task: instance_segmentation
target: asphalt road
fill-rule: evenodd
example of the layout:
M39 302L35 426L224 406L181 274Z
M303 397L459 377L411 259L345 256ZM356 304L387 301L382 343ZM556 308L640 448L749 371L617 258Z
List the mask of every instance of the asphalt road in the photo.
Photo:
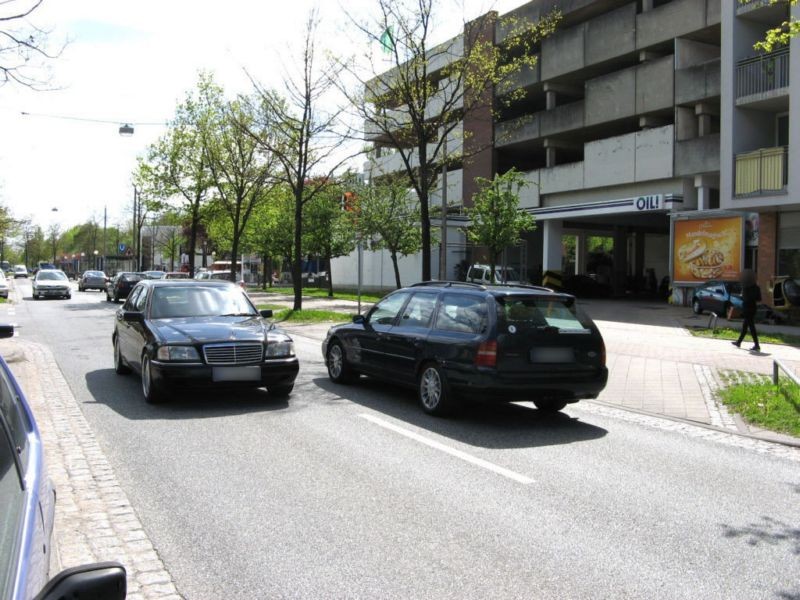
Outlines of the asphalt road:
M189 599L319 598L800 598L800 462L616 417L587 404L568 407L563 415L545 419L529 406L474 407L456 421L430 418L417 409L412 393L367 380L349 387L328 382L317 341L295 337L302 370L290 401L271 399L265 392L184 397L159 407L144 404L138 377L114 375L110 339L115 308L98 292L73 293L72 300L32 301L27 283L17 282L25 297L15 311L20 335L49 345L146 529L181 592Z

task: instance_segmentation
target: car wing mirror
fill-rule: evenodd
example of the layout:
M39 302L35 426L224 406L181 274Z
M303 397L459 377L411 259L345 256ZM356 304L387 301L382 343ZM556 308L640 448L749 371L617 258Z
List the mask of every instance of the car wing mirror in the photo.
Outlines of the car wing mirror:
M123 321L130 322L143 322L144 318L143 313L136 311L124 311L122 315Z
M14 333L14 326L7 324L2 324L0 327L0 338L6 338L13 337Z
M64 598L102 598L106 600L124 600L127 594L126 569L118 562L104 562L85 565L64 570L50 580L40 593L36 596L34 600L58 600Z
M358 314L352 316L352 322L355 324L362 324L362 325L366 323L366 319L364 315Z
M272 318L273 316L273 310L271 309L263 309L259 311L259 312L262 318Z

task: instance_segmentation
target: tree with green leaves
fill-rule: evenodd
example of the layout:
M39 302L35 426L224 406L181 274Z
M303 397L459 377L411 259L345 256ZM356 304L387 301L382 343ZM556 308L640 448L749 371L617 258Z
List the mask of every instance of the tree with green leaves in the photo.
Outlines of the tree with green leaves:
M788 45L793 38L800 34L800 22L792 14L777 27L768 29L765 33L765 37L754 44L754 49L765 52L772 52L776 47ZM768 0L769 5L774 5L781 4L786 5L789 10L797 6L798 0ZM762 2L764 0L739 0L739 4L748 4L755 1Z
M239 99L227 102L223 98L221 89L215 86L203 91L204 101L210 109L201 129L206 159L214 186L213 202L218 211L226 216L230 225L231 245L231 280L235 282L240 244L251 214L265 199L274 179L272 154L263 150L250 132L266 137L266 132L261 131L250 104Z
M363 58L339 62L350 76L340 79L340 87L365 127L365 136L377 145L399 153L409 187L413 188L419 198L423 281L431 280L431 252L432 240L430 202L442 165L468 160L485 149L468 139L455 140L456 149L446 146L446 139L457 137L465 114L486 112L494 118L494 88L503 85L524 70L534 66L537 59L537 47L542 38L554 31L561 14L553 11L534 23L511 15L498 21L497 13L492 12L464 25L464 34L447 43L435 45L431 41L434 21L438 18L451 18L437 0L375 0L377 17L370 22L363 22L351 14L350 20L366 38L368 48L382 46L391 65L387 71L378 72L370 50ZM524 96L524 90L517 88L506 94L505 101L512 102ZM502 33L502 42L495 45L493 32L497 29Z
M480 190L474 195L474 206L466 210L471 223L464 231L469 241L488 248L491 271L491 281L494 281L495 269L499 258L504 249L520 242L521 233L535 229L535 218L519 209L519 192L527 183L520 172L512 169L501 175L497 174L492 180L481 178L476 180Z
M214 96L218 88L209 74L201 73L196 90L187 94L182 103L178 107L166 133L148 148L146 162L151 171L153 183L158 187L160 196L186 214L189 229L187 253L190 257L189 266L190 277L194 276L194 262L202 216L202 209L208 198L214 182L204 146L202 128L212 121L211 111L216 108L205 103Z
M416 254L421 249L420 206L413 190L409 189L407 179L401 174L377 178L356 188L358 229L363 239L368 240L368 247L372 250L387 250L392 262L395 278L395 283L398 289L402 287L397 258Z
M291 191L284 185L280 184L273 187L268 193L264 203L254 212L249 222L246 235L249 242L262 255L264 274L263 286L272 285L272 273L276 265L280 270L284 261L293 262L294 242L294 201Z
M284 90L280 92L266 88L253 79L254 94L250 101L258 116L254 127L242 124L243 129L249 133L263 151L273 156L279 165L277 179L291 191L294 202L294 245L292 271L294 294L294 310L302 310L302 273L303 215L305 206L335 183L335 173L354 156L342 151L342 142L347 133L342 121L343 111L330 96L336 89L335 82L338 76L338 69L320 65L316 37L318 22L316 11L312 11L308 17L299 60L299 73L287 73L284 77Z
M329 186L306 205L303 236L305 253L321 257L328 263L328 296L333 298L333 281L330 266L332 258L348 255L355 247L355 238L354 221L350 214L343 209L342 202L344 194L348 189L340 182L337 184Z

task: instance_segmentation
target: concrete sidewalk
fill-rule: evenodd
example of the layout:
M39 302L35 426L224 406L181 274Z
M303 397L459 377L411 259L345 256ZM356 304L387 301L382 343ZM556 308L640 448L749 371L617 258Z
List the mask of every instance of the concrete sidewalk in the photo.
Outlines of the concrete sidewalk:
M727 341L693 336L686 328L708 324L708 315L696 316L689 307L678 307L659 302L619 300L580 300L579 305L595 322L603 335L608 355L609 383L597 401L618 407L706 424L774 441L798 443L796 439L747 425L717 400L717 392L722 386L720 374L726 371L740 371L765 375L772 374L772 358L779 358L800 373L800 348L774 344L761 344L761 352L754 353L747 350L752 344L748 340L740 350ZM304 297L303 307L356 313L356 302L345 300ZM331 324L287 325L283 327L292 332L321 342ZM273 294L254 293L250 295L256 302L291 306L292 298ZM760 331L780 331L800 336L800 327L758 325ZM719 326L739 328L742 324L719 319ZM362 313L369 308L362 304Z

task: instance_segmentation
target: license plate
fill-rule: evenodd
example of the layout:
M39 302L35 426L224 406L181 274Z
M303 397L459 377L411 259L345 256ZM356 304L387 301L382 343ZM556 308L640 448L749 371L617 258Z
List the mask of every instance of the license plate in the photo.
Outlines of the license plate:
M235 381L259 381L261 378L261 368L258 366L247 366L245 367L212 367L212 381L216 382Z
M569 363L574 362L574 352L572 348L568 347L539 347L531 349L530 354L530 361L536 363Z

